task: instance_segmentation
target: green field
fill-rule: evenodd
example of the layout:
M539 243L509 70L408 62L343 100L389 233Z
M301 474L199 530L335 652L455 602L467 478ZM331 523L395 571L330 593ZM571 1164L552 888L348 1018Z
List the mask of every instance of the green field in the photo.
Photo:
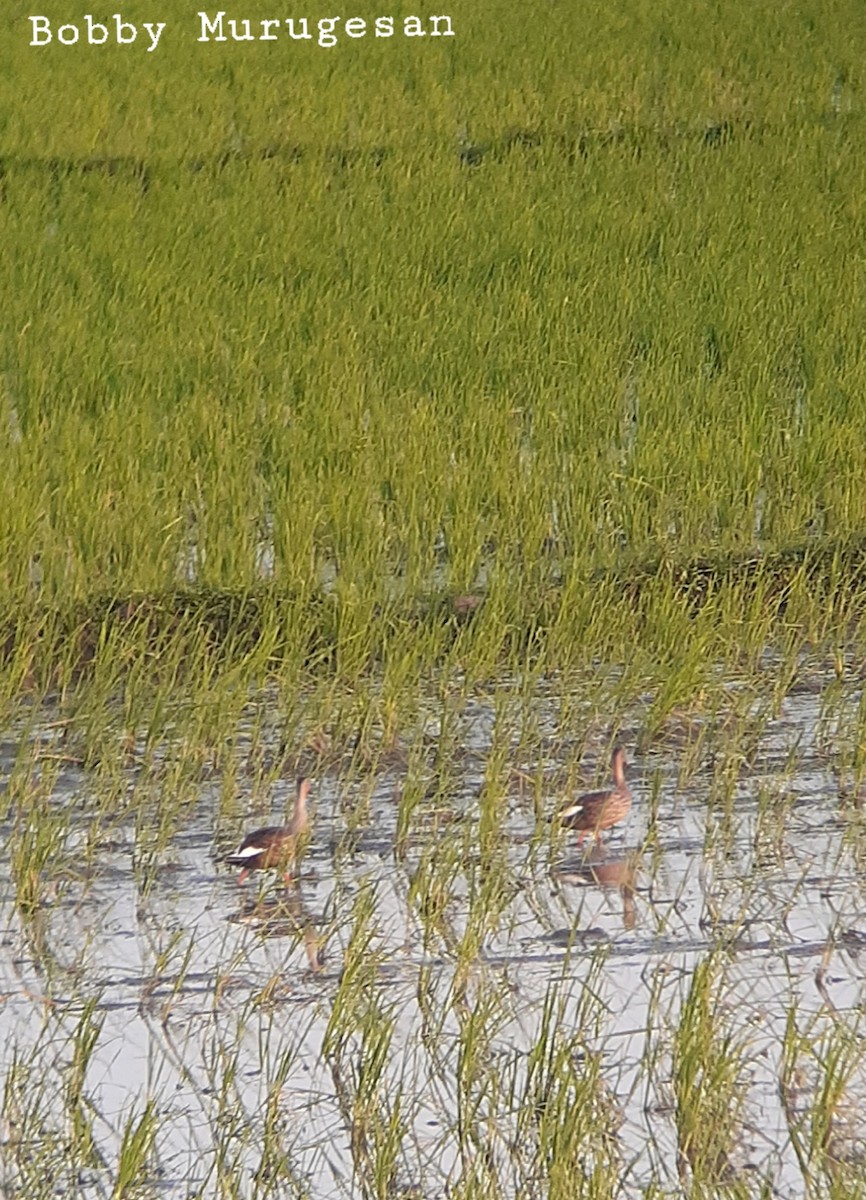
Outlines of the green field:
M13 1162L0 1183L41 1199L55 1177L84 1196L328 1196L316 1107L308 1146L282 1108L297 1059L322 1075L342 1137L344 1195L478 1198L761 1195L862 1196L857 1153L838 1149L862 1059L859 984L834 1008L811 1008L810 975L781 988L783 952L766 969L770 1083L791 1161L733 1169L744 1126L742 1082L758 1061L731 949L768 910L768 944L788 947L798 902L832 952L844 932L821 906L838 884L853 915L866 852L860 786L866 767L866 710L860 685L866 588L866 8L859 2L458 2L448 8L226 9L226 20L340 19L326 38L201 42L196 6L136 1L92 13L94 22L165 23L157 44L30 46L32 8L7 0L0 21L0 831L5 846L0 905L15 951L0 953L0 1005L10 999L0 1137ZM607 761L617 738L638 764L640 840L624 869L622 924L596 952L583 902L562 901L560 850L546 820L557 797ZM271 819L298 771L314 776L321 805L298 905L248 949L216 862L243 830ZM166 1036L165 1074L106 1100L115 1004ZM636 1008L648 1039L624 1067L612 1014L629 974L636 889L648 991ZM642 1089L674 1123L648 1150L618 1132L619 1115ZM116 980L125 944L88 915L130 888L122 934L137 933L138 976ZM818 776L826 821L819 883L797 803ZM297 1046L279 947L310 962L295 996L319 1049ZM681 946L676 905L659 916L652 893L678 889L701 911ZM174 1081L201 1106L201 1140L185 1142ZM213 1043L176 1046L175 1005L191 1029L211 1011ZM434 1152L424 1149L429 1086L445 1128ZM89 11L49 0L42 13L55 31ZM520 937L536 937L519 1003ZM256 1099L243 1081L247 1053L261 1072ZM285 1189L249 1172L259 1153ZM664 981L672 963L682 975L674 1000ZM390 16L395 36L375 37L375 19ZM172 1179L160 1192L159 1142Z
M168 0L159 47L30 46L24 7L2 19L3 294L0 601L22 651L28 638L15 614L185 591L262 593L263 623L282 666L311 638L329 644L350 677L369 666L403 619L416 623L428 600L478 591L489 603L461 657L482 667L543 623L550 666L626 652L637 638L660 653L682 648L683 627L664 571L643 586L640 623L619 584L636 565L761 557L774 578L778 551L834 557L863 536L865 435L862 261L866 247L861 63L866 19L853 3L826 17L822 6L641 5L627 12L549 4L530 14L493 2L450 10L455 37L342 40L330 50L311 42L199 43L196 13ZM735 571L716 597L704 640L739 641L744 601ZM435 619L399 645L421 670L439 659L443 642ZM862 591L858 555L843 575L847 591ZM749 588L745 624L767 614ZM130 23L156 19L136 3L122 13ZM831 616L823 597L796 618ZM62 649L41 627L41 654ZM261 4L237 17L273 17Z

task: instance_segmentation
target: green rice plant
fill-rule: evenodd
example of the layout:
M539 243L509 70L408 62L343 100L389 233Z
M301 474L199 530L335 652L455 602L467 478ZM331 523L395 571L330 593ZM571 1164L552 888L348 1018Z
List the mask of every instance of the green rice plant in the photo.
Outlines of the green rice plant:
M473 971L485 939L498 928L502 914L515 892L508 861L508 844L503 827L503 811L506 800L503 781L511 751L503 739L489 751L484 780L478 799L478 822L464 820L462 828L462 845L459 859L451 861L451 867L456 867L465 875L467 890L467 910L463 931L453 948L458 962L453 983L454 994L459 994ZM447 904L449 887L446 877L434 880L442 903ZM441 845L436 856L440 862L447 862ZM431 884L427 882L426 887L429 896Z
M343 967L338 988L333 1000L330 1017L322 1040L322 1054L326 1059L333 1058L339 1060L344 1046L358 1027L366 1007L375 1001L376 977L382 954L375 947L376 931L375 919L376 913L375 889L368 879L359 890L352 905L352 924L344 954Z
M792 1007L788 1010L781 1066L780 1091L792 1146L798 1161L807 1195L860 1196L864 1194L863 1173L864 1144L859 1121L857 1096L861 1082L862 1052L857 1030L841 1019L834 1020L824 1031L799 1030L796 1010Z
M169 1020L174 1006L183 995L187 977L194 951L195 940L194 935L184 939L183 931L177 930L170 935L167 944L155 954L150 977L142 989L141 1003L143 1007L150 1007L160 988L169 983L168 993L162 1001L159 1011L162 1023L166 1024Z
M112 1193L113 1200L120 1200L144 1186L153 1166L153 1155L160 1122L154 1099L148 1099L139 1116L134 1111L129 1114L124 1127Z
M65 1136L50 1122L48 1115L52 1110L47 1101L45 1080L40 1071L37 1057L27 1061L15 1048L13 1052L4 1079L2 1109L5 1128L4 1185L27 1192L41 1199L50 1193L45 1189L49 1181L64 1177L64 1157L67 1149Z
M244 1105L241 1085L242 1067L242 1048L249 1018L249 1005L223 1027L217 1023L202 1056L204 1077L207 1083L207 1095L211 1097L204 1114L206 1120L218 1134L212 1138L213 1152L212 1178L221 1193L230 1196L237 1194L238 1183L247 1164L247 1155L253 1135L253 1125ZM192 1078L193 1091L198 1092L198 1082Z
M459 884L465 865L462 840L452 835L434 840L425 848L411 877L407 900L417 912L421 922L422 942L425 951L429 952L442 940L450 953L457 954L459 946L459 937L454 921L454 903L460 893Z
M425 752L424 746L415 740L409 749L406 772L399 795L394 838L394 858L397 863L405 864L414 820L423 808L428 788L423 767Z
M757 815L753 841L756 864L765 867L784 864L786 860L786 832L787 822L792 806L792 797L783 787L759 787L757 795Z
M460 1024L456 1045L455 1082L455 1133L459 1150L460 1171L463 1178L471 1178L474 1170L481 1166L489 1179L495 1179L496 1150L502 1136L497 1120L502 1104L501 1067L493 1053L493 1043L509 1016L502 981L478 968L471 983L462 979L459 966L451 986L452 1005Z
M480 868L485 874L501 862L504 843L503 821L507 800L505 785L508 773L508 764L513 753L508 732L503 736L499 731L498 721L493 743L488 753L485 768L485 777L478 799L478 809L477 844Z
M34 787L32 783L22 794L17 806L18 811L8 850L10 872L14 882L16 906L24 919L34 918L42 907L56 898L56 889L63 874L70 815L68 809L52 803L49 799L50 783L44 777Z
M740 1194L744 1185L737 1175L735 1159L745 1097L742 1088L744 1068L744 1046L742 1033L724 1028L722 1007L717 998L722 971L719 959L711 956L699 961L693 972L674 1035L672 1050L672 1076L677 1134L679 1173L684 1182L689 1179L696 1194Z
M466 901L468 905L463 931L454 945L456 965L452 983L452 990L455 996L461 996L477 965L479 956L488 937L499 929L503 914L519 888L512 882L504 855L489 865L473 864L468 872Z
M254 1177L254 1196L265 1196L273 1194L274 1188L289 1188L298 1196L304 1195L304 1187L293 1164L291 1152L286 1143L288 1133L286 1120L282 1111L283 1091L295 1058L295 1048L291 1047L277 1057L276 1068L270 1077L265 1105L261 1143L261 1160ZM269 1053L266 1060L272 1061Z
M405 1130L401 1118L402 1088L398 1087L392 1096L387 1086L386 1069L389 1064L395 1021L395 1017L370 1006L362 1022L357 1056L350 1064L351 1112L350 1125L353 1162L364 1194L385 1200L393 1188L397 1160Z
M706 645L691 637L685 643L685 653L677 657L677 661L668 663L664 681L657 691L651 707L645 718L645 736L652 737L662 726L674 710L685 704L690 704L695 696L701 692L705 682L708 660Z
M93 1133L93 1119L94 1109L85 1096L86 1076L104 1025L105 1015L98 1012L99 998L91 996L86 999L77 1026L72 1035L73 1053L68 1069L64 1098L70 1127L69 1140L69 1150L77 1171L105 1165L96 1145Z
M612 1196L617 1192L619 1178L618 1113L603 1077L601 1054L590 1049L600 1026L601 1006L596 989L604 955L595 956L576 1005L560 982L547 987L538 1028L524 1064L516 1063L511 1101L518 1118L513 1152L519 1164L522 1187L529 1194L546 1194L559 1197L574 1195L597 1197Z
M174 792L169 781L165 782L154 799L150 789L138 789L139 794L135 810L135 846L133 860L133 868L137 885L142 895L146 898L156 882L161 864L161 858L178 829L182 818L184 797Z
M322 1042L322 1056L329 1064L353 1162L356 1182L363 1195L383 1200L391 1191L405 1130L402 1114L402 1085L391 1091L388 1072L392 1064L392 1043L396 1022L396 1002L383 999L377 976L382 954L374 948L375 929L373 918L376 910L374 889L369 882L359 892L353 905L352 928L344 956L344 966Z
M663 790L663 779L660 771L656 770L651 776L648 800L646 807L647 813L646 821L647 826L643 844L644 848L654 853L658 850L659 845L658 834L659 809Z

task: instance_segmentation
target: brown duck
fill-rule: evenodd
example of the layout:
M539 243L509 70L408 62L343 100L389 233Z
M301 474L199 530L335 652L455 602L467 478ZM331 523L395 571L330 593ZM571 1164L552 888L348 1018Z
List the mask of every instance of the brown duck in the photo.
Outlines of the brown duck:
M558 814L559 823L578 832L578 845L590 832L597 838L602 831L623 820L630 810L632 799L631 793L625 778L625 751L620 745L613 749L611 763L614 786L608 789L587 793L563 805Z
M293 814L288 825L266 827L256 830L245 837L236 851L226 856L226 863L242 867L238 880L240 886L253 871L273 869L282 870L285 882L291 882L299 840L308 831L309 821L306 807L310 786L310 779L300 778L297 784L297 792Z

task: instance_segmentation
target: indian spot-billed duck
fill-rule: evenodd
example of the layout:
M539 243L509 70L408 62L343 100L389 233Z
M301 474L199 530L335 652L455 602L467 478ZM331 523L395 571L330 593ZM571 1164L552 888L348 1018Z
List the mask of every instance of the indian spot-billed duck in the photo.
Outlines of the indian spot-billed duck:
M285 882L291 882L299 840L308 831L309 823L306 805L310 787L310 779L300 778L297 784L297 792L293 814L289 825L264 827L254 831L245 837L236 851L226 856L226 863L243 867L237 882L242 885L253 871L271 869L282 870Z
M602 831L623 820L630 810L632 799L631 793L625 778L625 751L620 745L613 749L611 764L614 782L614 787L585 794L565 803L560 810L557 819L561 825L579 831L578 844L591 832L597 839Z

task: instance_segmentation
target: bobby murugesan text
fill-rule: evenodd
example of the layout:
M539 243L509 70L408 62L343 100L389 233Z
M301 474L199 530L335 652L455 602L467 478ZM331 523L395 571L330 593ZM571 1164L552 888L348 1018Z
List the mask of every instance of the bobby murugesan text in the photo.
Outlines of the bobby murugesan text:
M204 11L197 12L196 41L205 43L260 42L312 43L325 48L336 46L341 39L357 40L367 37L382 39L397 37L423 39L455 36L451 16L443 15L393 17L385 14L368 18L332 16L320 18L296 17L260 19L230 17L222 9L212 14ZM151 53L158 48L167 29L167 22L144 22L139 25L125 19L125 14L116 13L99 21L87 13L77 22L58 23L43 15L30 15L31 46L42 47L50 45L102 47L108 45L127 47L136 43Z

